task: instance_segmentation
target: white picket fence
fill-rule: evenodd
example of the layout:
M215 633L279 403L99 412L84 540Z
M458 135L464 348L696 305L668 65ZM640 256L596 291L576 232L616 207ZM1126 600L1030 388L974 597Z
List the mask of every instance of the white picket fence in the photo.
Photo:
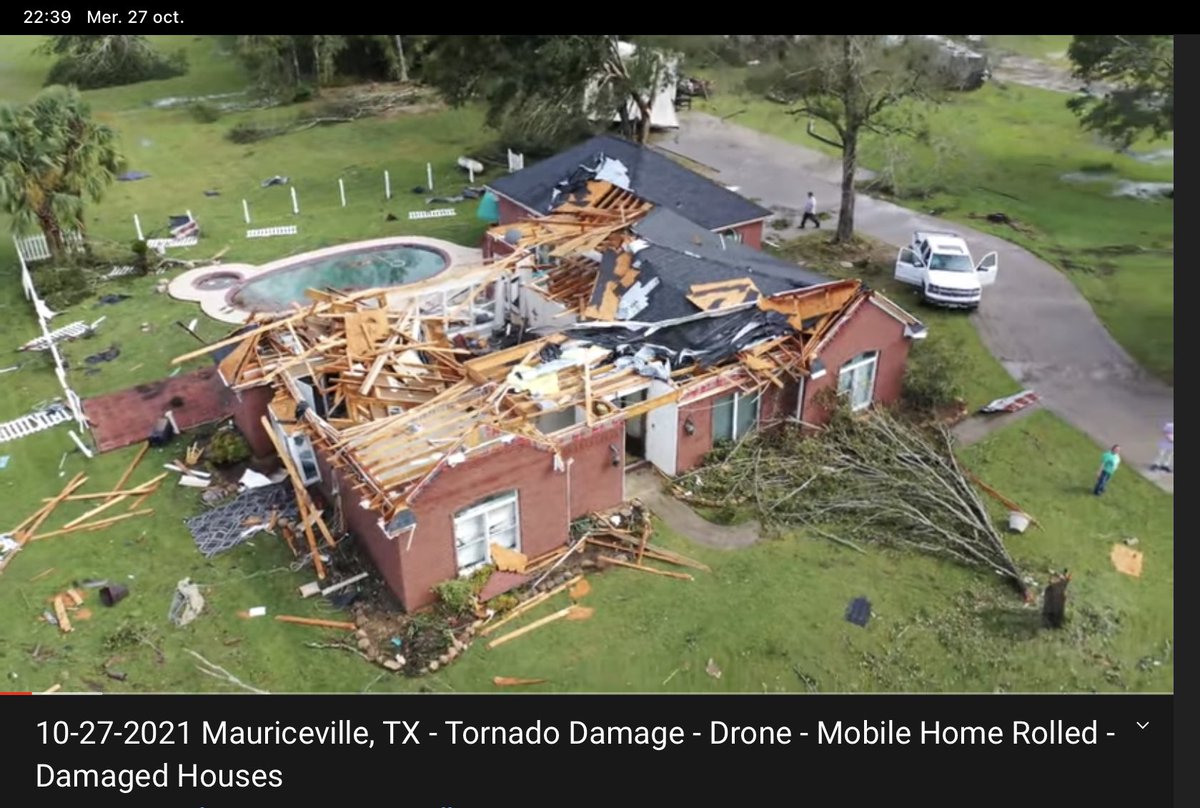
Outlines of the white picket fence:
M44 233L25 237L13 237L20 264L23 289L27 299L31 301L43 336L31 342L35 345L45 344L35 350L49 350L55 363L55 373L67 401L66 420L73 418L81 430L87 432L90 426L84 413L81 399L68 384L65 365L55 343L60 340L82 335L100 323L103 318L88 326L79 321L52 332L49 327L49 321L55 314L37 292L30 269L30 264L51 259L52 255ZM30 433L19 430L39 425L51 418L62 418L61 414L53 416L43 413L22 417L3 426L11 428L14 438ZM64 235L64 243L68 250L81 252L86 246L82 233L72 232ZM39 431L62 421L55 421L32 431ZM61 412L63 408L56 408L56 412Z
M417 220L452 217L457 215L457 211L452 208L446 208L442 209L424 210L413 211L408 214L408 220Z
M146 241L147 247L161 254L167 249L186 248L193 247L198 244L198 237L191 236L192 237L160 239L150 239Z
M72 420L72 413L66 407L59 407L30 414L8 422L0 423L0 443L16 440Z
M246 230L246 238L250 239L255 238L296 235L298 232L298 227L293 225L270 227Z

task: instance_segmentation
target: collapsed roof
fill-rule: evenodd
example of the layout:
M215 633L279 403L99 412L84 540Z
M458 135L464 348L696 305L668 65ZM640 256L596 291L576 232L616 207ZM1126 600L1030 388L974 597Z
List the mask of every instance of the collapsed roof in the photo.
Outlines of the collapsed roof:
M659 208L667 209L709 230L717 230L764 219L772 215L771 211L708 179L656 151L610 135L600 135L519 171L488 183L491 190L538 214L548 213L562 203L564 199L593 180L609 181Z

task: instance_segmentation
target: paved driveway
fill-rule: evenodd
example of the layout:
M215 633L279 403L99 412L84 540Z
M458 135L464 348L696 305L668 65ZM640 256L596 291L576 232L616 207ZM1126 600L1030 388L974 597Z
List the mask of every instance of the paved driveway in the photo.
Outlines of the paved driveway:
M1168 491L1174 491L1171 476L1150 472L1162 424L1173 419L1173 389L1142 370L1108 333L1081 294L1061 272L1024 249L999 238L859 194L856 207L856 228L867 235L897 245L907 244L917 228L952 229L965 236L977 257L994 250L1000 254L997 284L985 291L983 306L972 317L986 346L1017 380L1013 393L1022 386L1038 391L1045 406L1093 438L1101 447L1120 442L1129 469L1136 469ZM801 211L806 192L812 190L823 209L835 212L840 193L840 162L820 153L706 114L686 113L679 132L660 146L718 171L718 180L769 207ZM1089 475L1093 469L1081 469L1081 475Z

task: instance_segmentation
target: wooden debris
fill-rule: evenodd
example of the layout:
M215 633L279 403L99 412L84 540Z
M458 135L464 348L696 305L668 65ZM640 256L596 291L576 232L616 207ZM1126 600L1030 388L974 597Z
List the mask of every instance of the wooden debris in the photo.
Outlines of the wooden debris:
M591 586L589 580L583 579L569 589L569 596L572 600L577 601L589 594L591 591Z
M35 514L24 522L18 529L13 531L14 537L20 545L32 539L36 532L57 507L63 501L87 481L87 477L80 472L64 487L60 493Z
M302 598L306 598L315 596L321 594L322 587L320 581L314 581L302 585L299 589L299 593Z
M578 575L566 582L546 592L536 595L513 609L501 619L482 628L479 633L482 637L495 632L500 627L541 604L555 595L571 587L584 580L584 576Z
M695 581L694 577L686 573L680 573L657 569L628 562L609 556L599 556L598 560L602 562L663 576L675 578L680 580Z
M549 680L542 678L522 678L497 676L492 678L494 685L501 687L524 686L546 683Z
M28 578L28 582L32 583L43 579L53 573L57 569L52 567L45 570L29 579Z
M114 487L114 489L118 491L122 489L132 475L147 453L150 447L148 440L141 448L123 473Z
M357 630L357 625L352 622L335 621L329 620L282 615L278 615L274 618L278 621L291 624L338 629L353 631Z
M309 517L311 502L308 492L294 466L289 452L279 439L267 416L263 415L261 422L285 468L294 491L309 548L318 579L323 581L327 575L318 547Z
M1039 521L1019 506L1013 501L1009 499L981 480L972 472L963 467L966 476L980 488L1006 507L1012 512L1020 513L1027 517L1031 523L1040 528L1042 527Z
M113 506L123 501L132 495L153 493L157 486L167 475L162 474L152 480L128 492L122 493L114 497L64 525L64 529L72 528L83 523Z
M84 602L84 595L78 589L70 589L65 593L65 597L71 601L76 608Z
M53 603L55 615L60 629L63 633L68 633L74 631L69 619L66 607L62 596L56 596Z
M105 528L130 518L150 515L154 513L153 509L145 509L140 511L131 512L90 523L79 524L70 528L66 528L35 536L29 540L41 540L61 535L79 532L88 532Z
M576 609L582 607L570 606L509 633L495 639L488 643L487 648L492 649L518 638L550 623L566 618Z
M188 467L196 466L202 457L203 449L195 442L187 447L185 454L185 462Z
M499 571L511 572L521 574L526 572L528 560L525 555L517 551L495 544L490 544L491 557Z
M61 683L56 683L46 690L42 691L42 694L52 694L58 692L62 687Z
M1142 577L1144 557L1143 553L1121 543L1117 543L1112 546L1110 554L1110 560L1117 571L1133 577Z

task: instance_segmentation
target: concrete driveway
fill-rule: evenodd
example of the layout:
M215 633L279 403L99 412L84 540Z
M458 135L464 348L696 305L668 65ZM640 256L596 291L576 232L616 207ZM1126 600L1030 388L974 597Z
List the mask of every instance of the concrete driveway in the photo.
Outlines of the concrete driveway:
M1026 387L1039 393L1045 406L1093 438L1100 447L1120 443L1126 464L1172 493L1172 476L1150 471L1163 423L1173 419L1173 389L1147 373L1115 342L1070 280L1054 267L1020 247L996 237L859 194L856 207L856 229L870 236L898 246L907 244L917 228L952 229L966 238L977 258L991 251L1000 252L997 284L986 291L981 309L972 316L984 343L1015 379L1013 392ZM840 162L817 152L706 114L686 113L678 132L659 146L717 171L716 179L769 208L801 211L806 193L813 190L820 209L835 213L840 195ZM1089 476L1094 469L1080 469L1081 478Z

